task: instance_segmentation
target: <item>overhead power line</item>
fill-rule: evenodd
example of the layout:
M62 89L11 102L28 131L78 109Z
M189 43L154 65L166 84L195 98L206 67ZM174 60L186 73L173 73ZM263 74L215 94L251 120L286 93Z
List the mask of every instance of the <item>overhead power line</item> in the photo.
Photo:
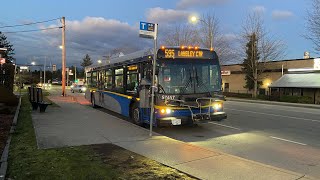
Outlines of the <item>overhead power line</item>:
M35 22L22 24L13 25L1 26L0 27L0 28L4 28L15 27L24 26L36 24L44 23L52 21L62 19L60 18L56 18L54 19L53 19L42 21Z
M2 32L3 33L10 34L14 33L27 32L43 31L49 30L62 28L62 26L58 26L60 27L53 27L49 28L37 29L28 30L16 31Z

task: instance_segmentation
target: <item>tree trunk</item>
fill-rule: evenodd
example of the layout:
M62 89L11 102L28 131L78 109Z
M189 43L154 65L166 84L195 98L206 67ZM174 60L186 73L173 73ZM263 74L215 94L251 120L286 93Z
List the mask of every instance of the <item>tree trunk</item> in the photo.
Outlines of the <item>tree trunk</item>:
M258 81L257 72L257 68L255 68L254 79L254 87L252 97L255 98L257 97L257 93Z

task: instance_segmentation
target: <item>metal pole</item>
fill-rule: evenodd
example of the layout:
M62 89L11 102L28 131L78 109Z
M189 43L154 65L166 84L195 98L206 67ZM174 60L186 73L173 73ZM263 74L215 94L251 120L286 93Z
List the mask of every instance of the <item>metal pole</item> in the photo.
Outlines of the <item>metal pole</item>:
M282 77L284 73L283 65L282 63Z
M69 86L69 69L67 67L67 86Z
M76 71L76 67L75 65L75 70L74 81L76 81L76 76L77 78L76 74L77 72Z
M45 57L44 70L44 83L43 84L47 83L46 82L46 55ZM44 88L45 90L45 85Z
M210 29L209 28L210 32L210 51L213 47L213 36L212 29L209 25Z
M40 68L40 85L42 81L42 71L41 66L39 66Z
M152 131L154 116L154 96L156 84L155 83L155 78L156 62L156 55L157 57L156 53L158 52L156 52L157 48L157 38L158 24L155 24L155 29L154 46L154 51L153 62L152 81L152 85L151 92L152 90L151 97L151 106L150 123L150 129L149 136L152 136Z
M66 84L66 54L65 37L65 17L62 17L62 96L66 96L66 92L65 88Z

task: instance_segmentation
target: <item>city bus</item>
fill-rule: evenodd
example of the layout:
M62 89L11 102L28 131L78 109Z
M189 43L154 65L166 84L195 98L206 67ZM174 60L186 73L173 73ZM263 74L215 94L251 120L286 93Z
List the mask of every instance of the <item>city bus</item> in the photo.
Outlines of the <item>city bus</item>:
M219 121L227 118L227 114L223 110L223 102L221 73L219 61L217 54L211 49L202 49L198 47L163 47L157 50L156 61L155 83L152 86L152 64L154 55L151 49L137 52L123 56L111 59L108 63L102 63L98 65L90 66L86 68L86 81L88 88L85 94L86 99L90 101L93 107L102 107L120 114L131 119L137 125L149 124L151 111L151 88L155 88L154 118L153 125L155 126L195 124L213 121Z

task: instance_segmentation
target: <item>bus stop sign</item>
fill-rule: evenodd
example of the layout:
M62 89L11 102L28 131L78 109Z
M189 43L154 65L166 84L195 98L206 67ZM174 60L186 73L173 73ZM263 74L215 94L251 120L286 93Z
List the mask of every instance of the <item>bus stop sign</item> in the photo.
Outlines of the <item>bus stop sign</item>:
M145 38L156 39L157 34L156 31L156 24L152 23L144 22L140 22L140 25L139 36Z

